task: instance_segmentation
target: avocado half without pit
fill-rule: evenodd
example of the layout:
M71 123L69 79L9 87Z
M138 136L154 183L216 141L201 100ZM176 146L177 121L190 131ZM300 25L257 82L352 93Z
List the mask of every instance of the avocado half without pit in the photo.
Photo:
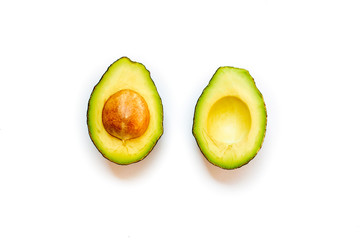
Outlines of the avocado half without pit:
M203 91L196 104L193 123L193 134L201 151L209 162L219 167L226 169L233 169L238 168L246 164L255 157L262 145L266 131L267 117L266 109L262 94L257 88L253 79L247 70L231 67L220 67L213 76L206 88Z
M122 57L111 65L94 88L91 95L88 105L87 120L89 134L96 147L104 157L115 163L123 165L129 164L140 161L148 155L155 145L163 132L163 111L162 102L155 85L151 78L148 70L140 63L134 62L126 57Z

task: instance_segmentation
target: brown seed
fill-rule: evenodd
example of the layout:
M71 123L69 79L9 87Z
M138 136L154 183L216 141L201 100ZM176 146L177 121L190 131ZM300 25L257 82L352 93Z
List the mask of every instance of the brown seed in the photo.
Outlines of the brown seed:
M122 140L126 140L135 138L139 137L143 135L147 129L149 124L150 116L149 110L146 102L142 96L136 92L132 90L128 89L123 89L110 96L106 102L103 108L102 116L102 120L104 127L109 134L113 136Z

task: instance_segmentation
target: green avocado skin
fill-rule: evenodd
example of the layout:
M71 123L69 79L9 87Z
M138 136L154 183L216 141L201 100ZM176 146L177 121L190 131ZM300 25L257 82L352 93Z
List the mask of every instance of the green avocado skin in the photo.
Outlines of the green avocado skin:
M90 96L88 103L87 114L86 113L87 119L88 132L91 140L103 157L110 161L119 165L129 165L140 161L147 157L163 134L163 108L162 101L156 87L154 82L151 77L149 72L142 63L131 61L128 57L122 57L110 65L99 81L94 87ZM152 128L149 124L147 131L151 131L154 133L149 138L142 141L141 149L137 152L136 150L133 154L126 154L125 147L123 151L117 150L115 151L107 146L109 145L98 136L102 135L105 136L113 141L118 141L118 147L115 148L120 150L124 141L116 139L108 134L105 129L103 129L102 121L98 121L98 118L102 116L98 112L102 112L103 102L112 95L110 93L106 99L101 99L102 91L109 91L106 88L108 83L112 84L116 81L123 81L125 86L132 86L131 78L127 79L118 78L117 74L122 71L124 72L130 70L136 72L143 80L144 84L138 84L133 88L144 89L144 92L150 92L152 102L147 102L149 108L152 109L150 118L156 118L156 122ZM117 89L111 92L121 90L121 88Z
M262 147L265 138L267 127L267 110L265 102L263 96L257 87L256 88L255 82L247 70L228 66L223 67L219 67L211 79L208 84L203 90L200 96L197 101L194 111L192 130L192 133L200 150L202 154L208 162L217 167L227 170L231 170L239 168L249 163L253 159L254 159ZM201 140L200 127L198 123L199 114L197 114L202 104L206 104L207 92L210 89L214 87L216 81L216 87L221 87L221 79L220 75L224 73L229 73L236 74L243 76L249 83L252 87L255 96L259 99L259 103L262 107L261 108L263 119L263 123L261 127L262 128L260 133L258 136L257 143L253 151L245 158L238 161L238 163L228 164L215 157L209 153L208 146Z

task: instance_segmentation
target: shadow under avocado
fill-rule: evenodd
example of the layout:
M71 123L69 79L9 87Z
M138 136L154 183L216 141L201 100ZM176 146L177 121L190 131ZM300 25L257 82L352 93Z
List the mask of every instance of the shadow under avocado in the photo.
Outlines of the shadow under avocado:
M239 182L246 179L251 175L255 174L256 168L257 167L253 166L253 161L258 161L261 159L255 159L258 157L256 157L247 164L242 166L242 167L234 169L224 169L214 165L208 161L198 148L197 150L198 154L201 158L204 165L211 176L213 178L219 182L223 184L231 185Z
M155 159L158 157L159 152L161 148L161 141L159 138L159 140L150 153L143 159L137 162L127 165L120 165L112 162L106 159L104 159L110 170L114 176L120 179L131 179L136 177L140 175L150 168L152 164L154 164Z

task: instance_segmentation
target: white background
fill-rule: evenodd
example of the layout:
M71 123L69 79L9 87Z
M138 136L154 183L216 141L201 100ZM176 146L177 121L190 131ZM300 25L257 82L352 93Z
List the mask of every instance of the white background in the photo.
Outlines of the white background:
M302 239L360 239L360 156L359 152L360 120L360 7L357 1L265 1L100 1L34 1L0 1L0 239ZM164 112L164 134L148 157L139 163L128 166L118 166L104 159L89 139L86 121L87 103L92 89L110 64L123 55L142 63L150 70L163 102ZM219 66L232 66L249 69L264 97L268 112L267 132L263 146L256 158L238 170L226 171L209 164L201 154L191 133L193 112L198 97Z

